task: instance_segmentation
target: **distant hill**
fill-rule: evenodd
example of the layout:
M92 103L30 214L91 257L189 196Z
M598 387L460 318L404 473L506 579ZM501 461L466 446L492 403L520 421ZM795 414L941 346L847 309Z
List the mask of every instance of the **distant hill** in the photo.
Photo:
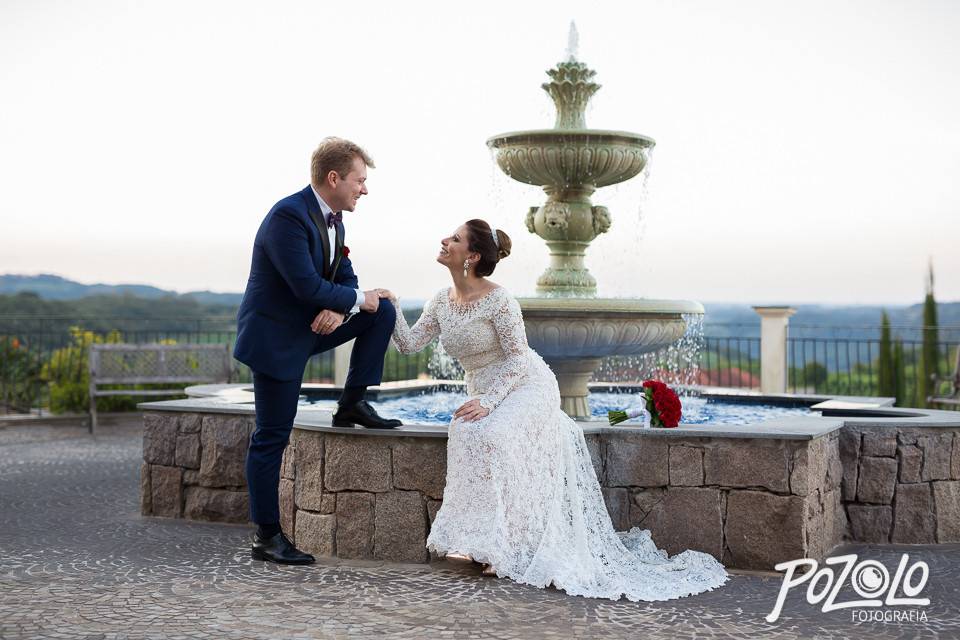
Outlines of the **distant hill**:
M919 339L919 329L922 325L923 304L905 305L865 305L851 306L829 305L794 305L798 312L790 318L790 337L825 337L878 338L882 311L887 311L894 334L908 340ZM760 323L758 314L748 304L705 304L705 322L707 334L713 336L759 336ZM937 306L941 340L960 341L960 302L939 302Z
M243 294L197 291L181 294L147 285L87 285L49 274L33 276L9 274L0 276L0 304L0 315L58 315L156 317L193 318L207 316L233 316ZM922 318L922 304L908 305L863 305L853 306L831 305L796 305L797 313L790 319L790 336L795 337L818 337L877 338L882 309L887 311L895 333L908 340L918 339ZM707 335L716 337L733 336L745 337L759 336L759 317L749 304L707 303L704 322ZM938 320L941 328L940 337L941 341L960 341L960 302L940 302L938 306ZM416 309L422 307L423 300L405 299L402 305L412 320L417 319ZM37 297L10 298L27 292Z
M131 295L139 298L152 299L167 297L190 297L201 303L231 306L238 306L242 297L242 293L218 293L207 291L195 291L182 294L148 285L138 285L130 284L114 285L100 284L86 285L51 274L43 274L35 276L9 274L0 276L0 295L11 295L23 292L31 292L46 300L75 300L91 296L114 295Z

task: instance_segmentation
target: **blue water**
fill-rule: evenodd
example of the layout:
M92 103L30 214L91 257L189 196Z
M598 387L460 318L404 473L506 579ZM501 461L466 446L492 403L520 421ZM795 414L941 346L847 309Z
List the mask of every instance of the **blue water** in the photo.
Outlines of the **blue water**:
M778 417L820 415L805 408L775 406L771 405L741 404L713 401L697 397L682 397L682 424L717 424L738 425L754 423ZM434 425L445 425L449 423L455 410L468 399L463 393L438 391L419 395L412 395L384 400L372 403L382 416L399 418L405 422ZM592 416L599 420L607 420L607 410L636 410L642 406L642 396L637 393L591 393L590 402ZM327 406L334 408L334 401L317 401L314 406ZM622 424L640 424L640 419L635 419Z

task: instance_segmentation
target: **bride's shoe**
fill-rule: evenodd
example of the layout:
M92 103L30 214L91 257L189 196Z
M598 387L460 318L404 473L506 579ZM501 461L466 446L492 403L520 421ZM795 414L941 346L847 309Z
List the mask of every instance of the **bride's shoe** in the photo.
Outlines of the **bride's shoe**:
M446 553L445 558L450 561L468 563L473 562L473 558L467 554L453 553Z
M497 573L493 566L489 564L485 564L481 573L481 575L485 576L498 577Z

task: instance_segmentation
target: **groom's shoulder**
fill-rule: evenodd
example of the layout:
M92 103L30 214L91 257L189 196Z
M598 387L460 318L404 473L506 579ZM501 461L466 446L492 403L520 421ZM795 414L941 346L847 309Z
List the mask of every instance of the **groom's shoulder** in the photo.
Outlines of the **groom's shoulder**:
M291 194L283 198L274 204L271 211L275 211L281 209L290 209L306 213L308 210L308 205L304 192L310 189L308 186L307 189Z

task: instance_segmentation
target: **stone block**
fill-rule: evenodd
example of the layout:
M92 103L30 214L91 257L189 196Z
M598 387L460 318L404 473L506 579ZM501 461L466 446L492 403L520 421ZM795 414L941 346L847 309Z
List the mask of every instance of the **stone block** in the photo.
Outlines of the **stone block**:
M897 474L897 463L895 459L871 457L861 457L857 495L857 503L890 504L893 497Z
M723 521L721 507L720 490L713 488L685 487L670 487L666 492L662 505L662 515L651 529L651 534L657 546L666 550L671 556L688 549L702 551L710 554L719 560L722 554L723 544Z
M200 469L200 484L210 487L242 486L246 484L245 465L252 423L248 417L210 414L203 416L201 427L201 445L202 451Z
M295 519L296 509L294 497L295 493L294 481L286 478L281 478L279 488L279 499L280 521L281 527L284 532L292 536L295 531Z
M917 483L921 482L921 473L923 457L921 449L914 445L909 444L899 445L899 483Z
M432 438L403 438L392 445L393 486L397 489L416 490L434 499L442 499L445 484L447 467L446 462L446 439Z
M155 465L151 465L150 472L151 497L152 515L164 517L179 518L182 514L182 508L183 494L181 481L182 477L182 470L178 467Z
M330 493L326 493L322 495L320 512L326 514L334 513L336 509L337 499L337 494Z
M728 567L742 569L772 570L777 563L805 557L807 551L804 541L805 513L805 498L797 496L780 496L761 491L743 490L729 491L724 529L726 548L723 561Z
M375 494L362 492L342 492L337 494L336 507L336 517L337 521L336 538L337 555L341 558L369 559L374 557L374 522Z
M869 505L849 504L846 509L849 517L852 541L858 542L885 544L889 542L893 516L892 507L888 505Z
M189 469L200 469L201 455L200 436L196 433L179 433L176 438L175 462L177 466Z
M295 448L291 442L285 449L282 457L281 470L281 477L292 480L296 479L295 454Z
M242 524L249 522L249 498L247 492L211 488L200 486L186 487L184 517L193 520L199 520Z
M960 433L954 433L951 463L951 477L956 480L960 480Z
M839 448L839 438L837 433L833 433L820 439L824 441L824 449L826 476L824 486L826 490L841 490L842 485L843 469Z
M606 507L612 523L615 530L620 531L629 529L630 511L630 497L627 489L623 488L601 488Z
M891 543L924 544L933 543L935 539L935 520L933 512L934 505L929 484L921 483L919 484L898 484L896 488L896 496L894 502L894 519L891 539Z
M866 432L863 433L862 446L862 455L866 456L881 457L895 457L897 448L897 435L896 431L886 431Z
M143 458L145 462L156 465L175 466L175 456L178 428L178 419L176 413L145 413L144 418L143 447Z
M585 436L587 447L598 481L602 486L605 485L606 481L603 465L602 442L601 436L597 434L591 434Z
M328 434L326 437L324 478L325 490L334 492L354 490L354 491L387 492L391 489L391 452L386 438L333 434Z
M297 547L303 551L314 555L331 557L336 555L335 537L336 531L336 515L319 514L299 509L296 514L295 531L295 539Z
M183 469L183 475L182 482L184 486L198 485L200 477L198 469Z
M413 562L418 563L427 562L428 554L425 546L426 536L426 518L424 502L420 494L414 491L392 491L375 495L374 558L396 562Z
M294 445L295 451L293 456L295 484L295 504L298 509L305 509L316 512L331 513L323 509L322 501L324 496L324 472L326 439L324 434L317 432L299 432Z
M669 446L669 481L671 486L701 486L704 480L703 459L703 449L698 447L680 446Z
M667 490L666 488L648 488L632 492L629 517L629 528L636 526L644 529L657 530L660 526L660 522L663 517L664 510L663 505Z
M925 482L933 480L949 480L951 473L951 463L953 436L950 432L933 435L926 435L918 438L918 444L923 451L923 464L921 474L921 481Z
M184 413L179 415L179 432L184 434L191 433L197 434L201 432L202 414L192 413Z
M756 439L722 441L705 449L703 464L705 473L704 484L743 488L764 488L778 492L789 492L789 461L793 455L784 441Z
M427 500L427 511L428 515L429 523L432 527L433 522L434 522L442 504L442 500Z
M936 542L941 543L953 543L960 542L960 481L951 481L947 482L932 482L934 504L936 515Z
M614 433L607 436L604 448L604 469L608 486L631 487L650 487L665 486L669 484L668 451L667 439L662 437L641 435L633 433Z
M141 465L140 478L140 502L141 514L147 516L152 514L152 494L150 474L150 465L144 461Z
M843 473L842 482L843 500L848 501L855 501L858 481L861 440L861 433L850 427L845 427L840 430L839 441L839 449Z

